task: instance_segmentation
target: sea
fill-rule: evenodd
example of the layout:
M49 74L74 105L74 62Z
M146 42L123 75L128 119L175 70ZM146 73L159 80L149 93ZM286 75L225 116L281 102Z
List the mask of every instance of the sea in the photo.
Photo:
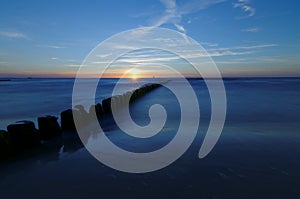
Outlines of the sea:
M185 151L181 157L169 165L156 171L144 173L129 173L116 170L99 161L80 143L70 140L59 144L55 143L52 148L42 153L34 153L9 162L0 163L0 198L153 198L212 198L300 198L300 78L261 78L225 78L223 82L225 87L227 108L225 123L221 136L212 151L205 157L200 159L198 154L209 126L212 111L210 94L204 80L193 78L187 80L193 89L199 103L200 119L196 137L189 148ZM9 81L0 81L0 129L5 130L7 125L22 120L34 121L37 128L37 117L48 115L57 116L60 122L60 112L67 109L72 108L72 94L75 79L70 78L66 79L40 78L14 78ZM149 109L153 104L159 104L164 107L167 115L165 125L158 134L150 138L133 138L121 131L117 126L105 129L105 134L114 143L125 150L138 153L159 150L175 139L181 117L180 103L172 91L163 86L148 93L139 99L130 106L130 113L133 121L142 126L150 124ZM95 93L95 103L100 103L104 99L111 96L114 88L119 79L101 79ZM116 94L133 90L147 83L155 83L163 80L154 79L126 79L121 82L121 88ZM169 84L181 89L182 80L170 79ZM90 136L90 142L96 143L102 136ZM190 133L187 127L186 134ZM217 81L213 79L206 81Z

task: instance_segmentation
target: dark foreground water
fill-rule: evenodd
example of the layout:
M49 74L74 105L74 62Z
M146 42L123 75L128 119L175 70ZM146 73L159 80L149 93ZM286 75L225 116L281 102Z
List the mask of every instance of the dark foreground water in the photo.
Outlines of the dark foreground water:
M300 79L293 78L267 79L258 79L235 79L225 80L228 108L225 126L219 141L211 153L203 159L198 159L198 153L208 126L210 115L210 102L208 93L203 80L190 80L199 100L201 113L200 127L197 136L192 145L182 157L167 167L158 171L142 174L130 174L117 171L110 168L97 161L72 135L64 135L65 141L60 140L50 144L49 149L42 153L35 152L24 156L18 160L0 164L0 198L7 198L300 198ZM21 119L34 119L38 116L46 114L58 115L59 112L71 106L72 79L61 79L57 80L49 79L8 81L0 83L0 117L2 130L9 122ZM142 152L155 150L161 148L172 139L177 130L179 121L179 109L177 100L171 92L162 87L148 94L132 105L131 110L132 118L139 124L144 125L149 122L148 109L153 103L160 103L165 107L168 113L168 119L164 128L159 134L149 139L135 139L125 135L116 127L109 128L106 134L117 145L131 151ZM115 80L105 80L105 86L96 94L96 101L108 97ZM142 84L144 80L134 81L129 80L124 86L124 90L130 90ZM101 136L90 137L91 142L101 138ZM174 79L170 84L181 84Z

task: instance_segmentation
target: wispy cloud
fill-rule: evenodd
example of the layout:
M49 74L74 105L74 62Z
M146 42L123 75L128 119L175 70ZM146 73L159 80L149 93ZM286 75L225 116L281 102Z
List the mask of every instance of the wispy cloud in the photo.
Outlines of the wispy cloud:
M218 47L218 44L213 43L209 43L201 42L211 47L202 52L196 49L190 48L192 49L183 49L178 53L186 58L201 61L205 60L205 58L210 57L225 57L227 56L240 58L241 59L246 57L244 55L256 54L255 53L259 52L259 49L266 48L270 48L278 46L277 44L263 44L244 46L220 47ZM115 61L115 64L118 66L128 67L128 65L152 64L153 66L159 64L164 64L168 62L177 63L178 60L182 59L180 56L167 52L160 50L154 49L148 50L141 50L133 51L128 54L124 55ZM93 66L100 65L105 65L110 63L106 60L100 60L98 61L94 61L88 64ZM96 56L100 58L110 56L109 54ZM79 65L71 63L73 64L68 64L68 66L72 66L74 67ZM240 60L234 62L244 62Z
M246 55L256 53L253 51L234 51L228 50L222 51L223 50L219 51L208 51L208 56L213 57L231 56L235 56Z
M269 48L279 46L276 44L258 44L260 45L242 46L225 47L219 48L210 48L206 49L209 56L213 57L228 56L235 56L251 54L256 53L258 49L265 48Z
M95 55L100 58L104 58L108 57L112 55L112 53L105 53L107 54L103 54Z
M177 24L174 24L177 29L182 32L186 32L185 28L181 25Z
M235 8L239 8L243 10L247 15L243 17L240 17L238 18L251 17L255 15L256 9L249 5L250 1L251 0L238 0L237 2L233 4L234 9Z
M256 64L258 63L263 64L261 63L268 64L279 63L281 64L286 63L284 64L291 63L299 63L299 59L298 56L289 56L288 58L284 56L257 56L255 57L249 57L237 58L233 58L229 60L225 60L215 61L215 63L220 64Z
M214 57L231 56L237 56L253 54L258 52L258 49L275 47L279 45L276 44L258 44L260 45L242 46L225 47L221 48L214 48L206 49L210 57Z
M9 31L0 31L0 36L1 36L13 39L29 39L28 36L23 33L19 32Z
M222 2L227 1L225 0L195 0L184 4L179 6L177 5L175 0L161 0L161 1L165 7L165 9L164 13L153 25L153 27L158 27L164 24L168 24L168 23L172 24L181 32L186 33L186 29L184 27L181 23L182 17L185 15L200 11L201 10L205 9L212 5ZM189 23L191 23L191 20L189 20Z
M201 45L204 45L210 47L216 47L219 45L216 43L204 42L200 42Z
M201 53L197 50L189 49L191 50L183 50L180 54L187 58L192 59L196 59L208 57L213 57L236 56L240 56L252 54L258 52L257 49L264 48L268 48L278 46L275 44L259 44L261 45L243 46L239 46L220 48L213 48L207 49L206 54L205 52ZM127 67L129 65L148 64L152 64L154 65L160 63L164 63L172 61L180 60L182 58L174 54L167 53L160 50L152 50L148 51L136 51L129 54L123 56L115 62L119 65L123 65ZM109 64L104 61L97 62L97 61L90 64ZM211 46L218 46L215 44ZM212 43L207 43L210 44Z
M55 49L59 49L68 48L66 46L54 45L37 45L38 47L49 48Z
M207 49L210 50L223 50L221 51L228 50L246 50L253 49L264 48L275 47L279 45L277 44L261 44L257 45L243 46L239 46L229 47L221 48Z
M239 46L235 48L242 49L254 49L263 48L276 47L279 45L277 44L261 44L259 45L244 46Z
M76 60L72 59L69 59L57 57L51 57L48 59L52 60L50 61L57 65L58 63L60 67L61 66L76 68L77 66L77 68L81 66L80 62Z
M243 29L240 31L246 32L250 32L255 33L259 31L259 28L257 27L250 27L248 28Z
M78 68L82 65L80 64L66 64L63 66L69 67L73 67Z

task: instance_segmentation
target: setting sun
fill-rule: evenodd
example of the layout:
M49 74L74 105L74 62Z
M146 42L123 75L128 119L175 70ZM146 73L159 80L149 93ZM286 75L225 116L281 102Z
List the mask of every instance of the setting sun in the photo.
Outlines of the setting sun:
M133 69L128 70L127 74L128 72L128 77L134 80L139 78L139 75L140 73L138 69L133 68Z

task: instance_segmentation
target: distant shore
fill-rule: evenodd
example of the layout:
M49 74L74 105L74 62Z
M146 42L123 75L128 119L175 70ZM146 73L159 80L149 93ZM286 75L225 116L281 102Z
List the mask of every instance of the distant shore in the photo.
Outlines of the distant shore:
M300 76L222 76L222 80L243 79L299 79L300 77ZM0 76L0 81L6 81L21 80L42 79L76 79L76 77L31 77L13 77L7 76L9 77L2 76L1 78ZM184 78L189 79L197 79L201 80L206 79L221 79L218 77L204 77L206 78L199 76L200 77L191 76L187 76ZM138 79L178 79L178 77L154 77L156 78L150 77L142 77ZM108 77L107 77L101 77L101 79L132 79L130 78ZM81 79L100 79L97 77L87 77L85 78L78 78Z

